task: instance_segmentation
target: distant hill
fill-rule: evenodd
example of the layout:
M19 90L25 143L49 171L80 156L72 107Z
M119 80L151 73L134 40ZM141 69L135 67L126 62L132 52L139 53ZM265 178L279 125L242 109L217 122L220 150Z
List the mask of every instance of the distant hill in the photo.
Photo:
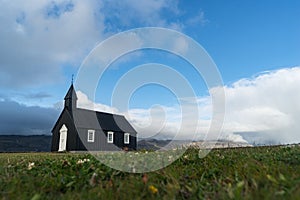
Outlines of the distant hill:
M32 135L28 136L12 135L0 135L0 152L50 152L51 148L51 142L52 136L48 135ZM196 141L175 140L176 141L168 140L147 139L143 139L138 141L138 149L151 150L160 150L158 149L164 150L171 149L184 146L192 146L200 148L222 148L233 147L252 146L245 143L236 143L228 141L213 141L209 142L209 141L204 144L203 145L201 141L195 142Z
M32 135L28 136L14 135L0 135L0 152L50 152L51 148L51 142L52 136L48 135ZM138 142L138 149L157 150L166 145L171 141L162 140L158 140L152 139L150 140L142 140Z
M246 147L253 146L247 143L224 140L212 141L214 140L208 141L199 141L179 140L166 140L148 139L144 139L139 141L138 142L138 149L153 150L157 150L162 149L160 150L165 150L184 147L204 148L208 149L217 148L222 148L241 147Z
M139 141L138 142L138 149L151 150L158 150L169 144L172 141L170 140L164 140L148 139L143 139Z
M0 152L50 152L51 148L51 142L52 136L48 135L32 135L28 136L14 135L0 135ZM150 140L142 140L138 142L138 148L141 149L153 150L157 150L166 145L171 141L159 140L152 139Z
M0 152L50 152L51 148L51 140L52 136L48 135L33 135L29 136L11 135L0 135Z

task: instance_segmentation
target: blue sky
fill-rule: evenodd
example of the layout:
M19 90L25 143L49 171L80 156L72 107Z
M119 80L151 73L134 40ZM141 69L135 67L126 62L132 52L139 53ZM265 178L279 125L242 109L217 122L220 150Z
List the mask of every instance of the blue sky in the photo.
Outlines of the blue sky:
M0 107L0 134L49 134L61 108L63 98L70 84L72 73L76 76L83 60L96 45L114 34L131 29L151 26L169 28L183 33L197 41L208 53L217 65L223 80L226 94L226 116L223 132L227 138L241 139L235 132L258 132L266 136L268 140L277 140L281 142L300 141L300 136L294 131L285 139L278 136L288 131L300 129L295 122L298 116L299 97L294 89L300 81L299 65L300 61L300 1L213 1L209 0L195 1L156 0L142 1L135 0L115 1L104 0L100 1L33 1L0 1L0 22L2 26L0 30ZM154 128L149 123L149 109L154 105L161 105L166 115L171 117L166 121L167 126L160 130L162 136L171 137L171 133L176 127L179 102L175 95L166 88L156 85L148 85L137 90L131 97L128 110L121 110L111 105L111 94L113 88L121 76L138 65L154 62L169 65L189 80L201 105L198 132L205 132L209 126L211 111L209 92L203 80L186 61L169 53L156 50L142 50L124 56L111 65L99 83L94 106L100 110L120 112L128 117L135 126L141 125L140 130L147 132ZM86 99L80 104L87 107L92 104L90 99ZM159 116L152 114L152 121L160 120ZM32 118L31 123L24 120L28 116ZM15 124L16 128L10 128L9 124ZM41 114L37 115L39 109Z

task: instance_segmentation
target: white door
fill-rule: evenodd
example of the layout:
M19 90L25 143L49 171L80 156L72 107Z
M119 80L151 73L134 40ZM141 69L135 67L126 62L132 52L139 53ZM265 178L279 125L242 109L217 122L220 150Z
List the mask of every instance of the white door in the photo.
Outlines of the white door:
M64 151L66 150L67 134L67 130L68 130L66 126L65 125L64 123L62 127L60 130L60 136L59 143L59 147L58 151Z

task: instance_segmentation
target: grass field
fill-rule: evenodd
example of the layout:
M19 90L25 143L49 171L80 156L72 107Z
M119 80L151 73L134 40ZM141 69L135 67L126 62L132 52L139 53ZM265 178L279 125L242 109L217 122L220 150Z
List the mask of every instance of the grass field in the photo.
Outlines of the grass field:
M10 154L6 153L0 154L0 193L1 199L77 199L204 199L300 199L300 148L298 144L293 146L255 147L251 148L219 149L212 150L205 158L199 158L197 149L188 149L184 155L170 166L154 172L143 174L126 173L112 169L102 164L89 154L75 154L65 153L61 154L47 153L20 153Z

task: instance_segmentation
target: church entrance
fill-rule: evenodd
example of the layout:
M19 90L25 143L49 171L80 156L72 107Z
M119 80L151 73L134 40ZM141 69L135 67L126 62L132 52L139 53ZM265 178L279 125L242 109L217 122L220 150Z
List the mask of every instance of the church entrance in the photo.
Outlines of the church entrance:
M60 136L59 143L59 147L58 151L66 151L67 136L67 132L68 130L66 126L65 125L64 123L62 127L60 130Z

